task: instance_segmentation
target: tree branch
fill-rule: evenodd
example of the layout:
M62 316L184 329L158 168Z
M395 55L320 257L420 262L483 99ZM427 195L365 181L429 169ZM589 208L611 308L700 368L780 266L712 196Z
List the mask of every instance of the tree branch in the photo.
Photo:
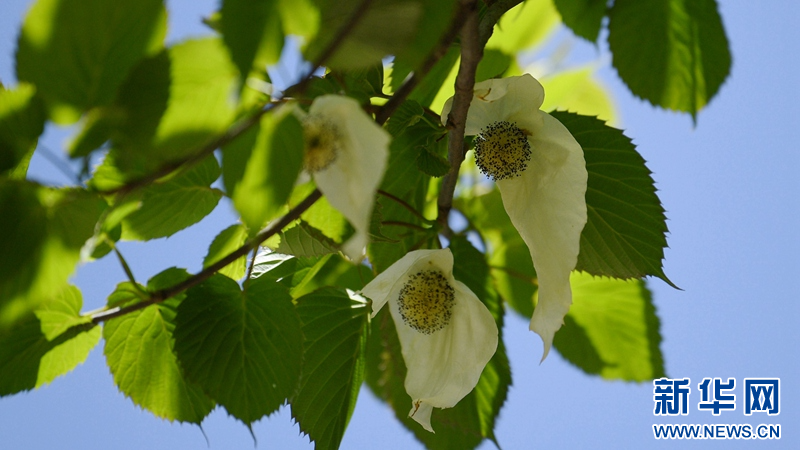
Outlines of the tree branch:
M466 118L473 95L476 71L483 54L483 50L478 33L479 23L477 4L475 0L462 0L462 4L470 10L461 32L461 60L457 77L455 83L455 94L453 98L452 108L447 119L448 137L448 160L450 164L450 171L444 176L440 190L437 204L438 208L438 221L444 234L448 236L450 232L448 218L459 173L460 166L464 159L466 150L464 141Z
M140 302L125 307L117 308L91 315L92 320L95 324L139 310L163 301L193 287L198 285L209 278L221 269L248 253L270 237L279 232L287 225L295 220L321 197L320 191L315 189L312 193L280 219L248 241L243 245L218 261L182 282L168 288L153 292L145 299Z

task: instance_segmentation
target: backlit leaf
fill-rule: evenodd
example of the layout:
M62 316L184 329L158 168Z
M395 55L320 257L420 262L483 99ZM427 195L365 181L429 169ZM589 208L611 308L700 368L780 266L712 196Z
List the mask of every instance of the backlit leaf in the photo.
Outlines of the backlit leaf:
M147 240L169 236L201 220L213 210L222 196L222 192L210 186L220 175L219 165L214 157L210 156L197 166L185 173L161 184L154 184L132 194L122 201L126 202L133 201L141 203L140 208L126 216L122 221L123 227L122 238L132 240Z
M240 224L236 224L227 228L218 234L212 242L202 264L204 268L208 267L226 256L242 246L246 241L248 237L247 228ZM239 280L244 276L246 265L246 256L243 256L217 272L235 280Z
M173 350L176 308L185 295L181 295L160 303L107 321L102 329L105 342L104 352L109 368L119 389L135 403L162 418L199 424L214 407L214 402L208 398L198 386L184 379ZM157 275L148 284L148 289L155 290L177 283L189 276L185 270L171 268Z
M10 91L0 86L0 175L21 179L25 177L30 159L36 146L38 138L43 130L46 117L44 107L40 98L36 96L35 88L28 84L23 84Z
M609 14L609 43L613 56L612 63L633 94L663 108L691 113L693 117L713 98L729 74L731 65L731 57L728 43L715 0L615 0Z
M286 289L267 277L261 277L246 281L243 290L230 278L218 274L187 292L186 298L178 307L174 333L176 354L187 378L195 382L215 401L225 407L230 414L248 425L277 409L295 393L300 374L303 350L303 336L299 319Z
M82 302L80 291L73 286L65 286L63 290L50 298L48 302L35 311L26 313L11 325L0 325L0 396L8 395L42 386L51 382L57 377L67 373L83 362L100 339L100 328L79 315Z
M166 12L162 0L122 0L111 2L103 0L37 0L26 16L18 42L17 61L17 78L35 84L48 105L52 120L61 123L73 123L86 108L110 104L118 88L132 67L146 55L154 53L161 47L166 33Z
M334 288L323 288L297 299L297 311L302 323L305 336L305 350L302 381L296 397L291 401L293 418L299 423L300 429L314 441L317 450L338 448L354 407L363 376L364 362L364 350L369 312L366 301L358 297L351 297L342 290Z
M591 276L584 273L574 272L570 279L573 295L573 303L565 320L565 324L555 335L554 346L563 357L587 373L600 375L604 378L642 382L666 376L661 349L660 323L649 290L642 280L618 280Z

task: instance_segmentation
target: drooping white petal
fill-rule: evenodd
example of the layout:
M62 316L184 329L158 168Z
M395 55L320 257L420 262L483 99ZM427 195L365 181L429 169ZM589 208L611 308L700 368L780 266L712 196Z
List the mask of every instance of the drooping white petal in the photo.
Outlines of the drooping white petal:
M465 134L470 135L476 135L486 126L497 121L507 121L514 122L531 116L534 112L538 111L544 99L544 90L540 83L528 73L521 76L498 79L490 79L476 84L466 123ZM447 117L452 107L452 98L445 103L441 116L442 123L446 125Z
M409 415L427 430L433 432L430 422L432 407L445 408L453 407L475 387L485 366L496 350L498 341L498 330L492 315L468 287L452 276L453 258L449 249L439 250L422 250L411 252L377 277L362 290L362 294L373 299L373 316L387 301L396 327L407 369L405 387L413 402ZM401 290L410 277L424 270L435 270L442 274L454 291L454 302L450 319L446 326L429 334L422 333L408 324L402 317L398 300Z
M450 325L431 335L423 335L401 321L398 308L393 304L391 310L400 340L404 359L408 370L405 383L406 391L413 400L413 406L421 408L425 405L441 408L453 407L475 387L485 366L496 351L498 340L498 334L496 324L492 315L469 288L459 281L452 279L456 292L456 300ZM414 419L430 431L430 416L411 414Z
M570 273L575 267L579 250L580 236L587 219L585 196L588 177L582 150L569 131L556 119L541 111L537 111L542 123L529 137L532 153L527 170L517 177L497 181L505 208L513 224L529 248L538 279L538 301L529 328L540 335L544 343L543 359L547 356L555 333L561 326L571 304Z
M325 95L315 99L308 113L322 116L333 123L339 132L342 141L336 159L327 167L312 174L317 186L331 205L344 215L355 229L355 235L343 245L342 251L353 260L360 261L363 257L363 251L368 241L368 234L375 194L385 171L388 154L389 134L366 115L355 100L347 97L332 95Z

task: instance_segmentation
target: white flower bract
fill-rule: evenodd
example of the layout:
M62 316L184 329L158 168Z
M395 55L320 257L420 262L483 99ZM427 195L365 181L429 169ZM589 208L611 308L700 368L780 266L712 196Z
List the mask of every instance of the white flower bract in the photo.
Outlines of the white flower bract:
M468 287L453 277L453 256L449 249L437 250L420 250L409 252L364 287L360 294L372 299L372 317L388 303L397 332L407 370L405 389L413 401L409 415L427 430L433 432L430 421L433 408L448 408L454 406L475 387L485 366L495 353L498 342L498 331L494 318L485 306Z
M556 119L539 109L544 99L544 91L540 83L528 74L517 77L487 80L476 84L466 123L466 135L476 135L476 162L482 159L481 170L495 180L501 194L505 210L529 249L538 279L538 300L529 328L541 336L544 346L543 360L548 354L555 333L561 326L571 304L570 272L576 267L580 237L587 220L585 197L588 176L582 148L567 129ZM452 105L451 99L446 102L441 117L445 124ZM527 137L528 154L516 138L521 133Z
M306 169L312 176L318 188L333 207L343 214L355 229L355 233L342 247L342 251L355 262L363 259L364 249L368 242L369 226L376 192L385 172L390 138L389 134L369 117L353 98L335 95L325 95L315 98L307 114L297 108L297 112L304 124L305 154Z

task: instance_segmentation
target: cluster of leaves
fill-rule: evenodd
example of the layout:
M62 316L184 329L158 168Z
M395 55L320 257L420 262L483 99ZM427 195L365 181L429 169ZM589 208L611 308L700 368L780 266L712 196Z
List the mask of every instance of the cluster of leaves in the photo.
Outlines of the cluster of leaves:
M36 0L21 27L16 56L18 85L0 90L0 396L36 388L75 368L101 340L116 386L134 402L159 417L198 424L218 404L248 426L288 402L300 427L321 448L338 448L363 381L395 410L399 420L430 448L472 448L494 436L494 424L512 379L502 341L475 389L454 408L434 412L432 435L406 417L411 401L403 387L405 368L394 327L385 311L370 320L366 302L353 293L411 249L435 247L442 230L435 217L441 177L451 169L438 110L453 90L461 49L456 35L467 14L479 14L487 40L476 80L520 73L514 55L539 41L561 17L577 35L594 42L607 15L613 63L632 92L658 106L696 114L717 91L729 71L730 59L715 0L560 0L475 2L448 0L223 0L220 11L208 19L212 36L164 45L168 15L162 0ZM555 113L584 149L588 172L588 219L573 280L574 304L554 342L558 353L584 371L611 379L643 381L664 375L658 320L643 277L650 275L669 281L661 270L667 227L650 172L628 137L595 117L569 112ZM352 232L352 226L308 183L298 183L303 153L302 126L293 115L274 113L289 96L302 105L327 92L351 96L376 115L392 137L388 167L375 202L367 264L354 265L337 252ZM464 179L453 203L469 224L462 232L448 233L456 274L487 305L501 329L506 305L529 318L536 303L536 277L526 245L509 221L493 185ZM212 240L200 274L169 267L142 285L133 278L115 244L121 240L151 240L172 235L206 217L226 197L242 218ZM67 151L72 159L101 160L81 186L58 188L26 180L27 169L46 121L77 126ZM118 284L103 310L81 315L82 294L67 281L78 263L106 257L114 252L131 278ZM254 88L269 80L264 67L278 61L288 34L304 38L303 58L328 68L323 75L308 75L276 101ZM593 86L585 73L552 81L580 89ZM262 243L275 250L247 264L247 254ZM465 237L474 232L484 245L479 249ZM392 56L391 73L381 60Z

